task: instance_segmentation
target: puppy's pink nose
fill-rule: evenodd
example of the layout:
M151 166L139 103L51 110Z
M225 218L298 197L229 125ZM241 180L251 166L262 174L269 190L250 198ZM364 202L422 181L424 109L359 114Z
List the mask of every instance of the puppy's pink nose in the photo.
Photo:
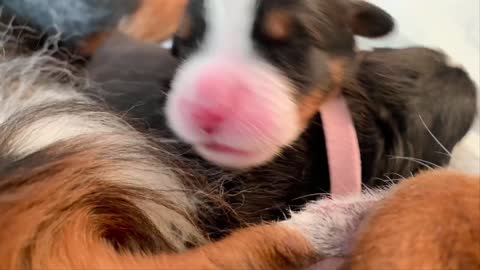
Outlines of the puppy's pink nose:
M224 121L225 119L225 112L216 108L208 108L200 106L192 107L191 113L191 117L194 125L204 132L209 135L213 134Z
M210 135L214 133L228 120L234 121L234 117L235 111L241 107L249 97L250 92L241 79L231 75L220 72L208 72L199 78L195 85L194 95L194 99L190 101L189 112L192 124L204 132Z

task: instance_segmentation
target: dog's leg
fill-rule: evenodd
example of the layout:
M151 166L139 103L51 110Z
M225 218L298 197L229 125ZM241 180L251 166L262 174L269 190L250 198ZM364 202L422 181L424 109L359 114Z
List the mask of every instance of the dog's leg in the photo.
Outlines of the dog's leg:
M480 177L444 171L434 171L422 174L411 180L403 182L391 196L387 197L362 225L352 255L342 269L357 270L374 269L480 269Z

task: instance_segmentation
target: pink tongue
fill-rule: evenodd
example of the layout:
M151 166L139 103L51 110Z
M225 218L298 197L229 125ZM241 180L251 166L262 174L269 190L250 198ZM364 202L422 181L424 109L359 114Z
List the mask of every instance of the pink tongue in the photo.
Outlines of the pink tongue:
M322 118L326 142L330 176L331 186L331 193L333 197L339 197L360 194L362 189L361 172L361 159L357 135L354 125L347 103L343 96L338 97L330 100L321 106L319 110ZM344 261L344 258L336 257L327 258L307 269L308 270L333 270L340 269Z
M322 119L326 142L330 176L332 196L344 196L353 195L361 193L362 188L361 169L361 159L359 145L357 136L353 121L348 106L342 95L332 99L321 105L319 109Z

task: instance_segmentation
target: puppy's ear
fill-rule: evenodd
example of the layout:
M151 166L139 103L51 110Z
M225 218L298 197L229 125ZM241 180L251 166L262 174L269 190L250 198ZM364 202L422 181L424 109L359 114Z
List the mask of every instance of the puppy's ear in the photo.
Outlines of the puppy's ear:
M362 0L350 0L351 4L351 12L350 25L354 34L360 36L372 38L379 37L386 35L393 30L395 25L394 20L391 15L382 9L374 5Z

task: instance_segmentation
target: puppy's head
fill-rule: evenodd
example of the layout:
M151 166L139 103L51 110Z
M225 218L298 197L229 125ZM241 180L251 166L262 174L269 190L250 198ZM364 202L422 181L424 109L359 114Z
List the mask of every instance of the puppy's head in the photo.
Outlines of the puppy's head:
M191 144L205 158L220 165L236 168L245 168L260 165L272 159L300 135L325 98L337 89L345 70L354 53L354 34L371 37L383 36L392 30L393 24L391 17L380 9L363 1L347 0L194 0L190 3L183 22L175 37L173 53L183 61L173 81L166 109L167 116L170 126L182 139Z

